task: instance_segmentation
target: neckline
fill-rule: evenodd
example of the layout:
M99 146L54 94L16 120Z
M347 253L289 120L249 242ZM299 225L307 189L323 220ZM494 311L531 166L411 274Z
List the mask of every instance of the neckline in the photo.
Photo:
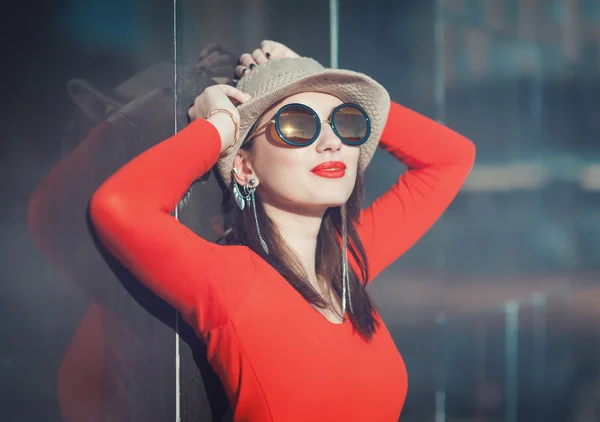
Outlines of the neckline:
M342 325L349 321L347 314L347 312L344 313L343 318L344 318L342 322L333 322L329 320L326 316L317 309L307 302L305 298L301 295L291 286L294 291L296 291L300 297L310 308L311 309L317 313L317 317L320 317L324 319L326 323L328 323L335 326Z
M313 319L319 320L320 325L328 326L333 330L343 330L347 325L351 326L350 320L349 320L347 311L343 315L344 320L338 323L330 321L327 317L317 310L280 274L276 270L281 282L285 284L287 289L291 290L291 294L295 296L300 303L301 307L308 308L308 313L313 315Z
M284 288L291 292L289 293L293 296L300 302L299 307L308 308L306 313L313 316L311 318L315 319L320 326L328 327L328 329L341 335L342 330L347 329L352 326L347 312L344 312L344 320L339 323L332 322L324 315L312 306L288 281L262 257L252 251L253 254L257 257L271 270L276 274L276 276L280 283L284 284Z

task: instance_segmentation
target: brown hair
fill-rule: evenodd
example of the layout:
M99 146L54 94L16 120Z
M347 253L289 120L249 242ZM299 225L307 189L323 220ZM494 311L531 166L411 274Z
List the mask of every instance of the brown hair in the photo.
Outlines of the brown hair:
M327 308L328 304L313 288L304 269L295 253L281 236L274 222L268 216L257 194L256 197L256 212L261 234L269 249L269 254L266 254L260 244L253 213L249 208L242 211L236 206L232 195L225 202L226 209L232 211L232 224L222 241L227 244L239 244L247 246L277 270L311 305L323 309ZM360 215L364 189L363 178L359 170L353 191L346 204L348 245L348 252L358 265L360 274L356 274L351 266L348 266L353 313L348 308L348 316L353 327L363 339L370 342L373 335L379 327L379 322L375 317L377 310L365 287L369 276L366 255L356 227ZM341 302L342 293L342 279L341 246L339 241L342 235L342 226L341 207L331 207L325 212L317 238L316 261L316 269L317 275L328 281L334 293ZM254 138L242 145L243 150L251 152L254 145Z

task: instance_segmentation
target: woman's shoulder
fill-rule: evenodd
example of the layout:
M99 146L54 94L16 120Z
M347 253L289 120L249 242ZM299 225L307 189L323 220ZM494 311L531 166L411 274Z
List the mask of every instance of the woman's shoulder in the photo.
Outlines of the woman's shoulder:
M213 243L212 251L222 263L226 272L243 273L247 276L249 273L253 272L256 266L254 257L255 253L248 247L244 245L234 244L223 244Z

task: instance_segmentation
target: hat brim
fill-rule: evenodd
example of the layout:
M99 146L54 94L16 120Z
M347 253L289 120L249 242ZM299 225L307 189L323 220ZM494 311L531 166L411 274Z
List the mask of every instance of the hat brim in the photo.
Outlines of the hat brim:
M360 146L359 168L362 172L369 164L377 148L378 143L386 123L390 106L390 97L386 89L367 75L353 71L337 69L321 69L282 86L258 98L254 98L238 107L238 111L240 115L239 136L235 146L230 150L228 154L220 159L217 164L218 171L227 186L231 188L231 176L233 165L233 161L241 146L242 141L258 118L274 104L289 96L303 92L320 92L334 95L344 102L356 103L365 109L371 121L371 133L369 139Z
M87 116L95 122L102 121L109 110L117 110L123 107L126 103L104 92L100 89L95 87L89 82L83 79L73 79L68 82L67 87L68 94L75 104L84 111Z

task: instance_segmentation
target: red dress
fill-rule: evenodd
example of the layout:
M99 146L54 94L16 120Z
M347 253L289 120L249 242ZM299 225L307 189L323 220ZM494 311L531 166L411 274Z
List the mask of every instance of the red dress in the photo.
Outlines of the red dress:
M235 421L273 421L277 422L310 421L398 421L407 391L407 373L402 359L384 323L369 344L353 331L348 319L342 324L331 323L308 303L276 270L245 246L220 246L202 239L170 215L191 184L215 164L220 152L220 137L214 126L205 120L197 120L180 132L133 159L104 183L95 194L90 205L91 218L104 245L146 285L181 312L207 346L208 360L220 377L233 408ZM469 140L442 125L393 102L389 117L379 145L409 167L395 185L361 214L359 231L367 256L371 279L405 252L428 230L453 200L473 165L476 150Z

